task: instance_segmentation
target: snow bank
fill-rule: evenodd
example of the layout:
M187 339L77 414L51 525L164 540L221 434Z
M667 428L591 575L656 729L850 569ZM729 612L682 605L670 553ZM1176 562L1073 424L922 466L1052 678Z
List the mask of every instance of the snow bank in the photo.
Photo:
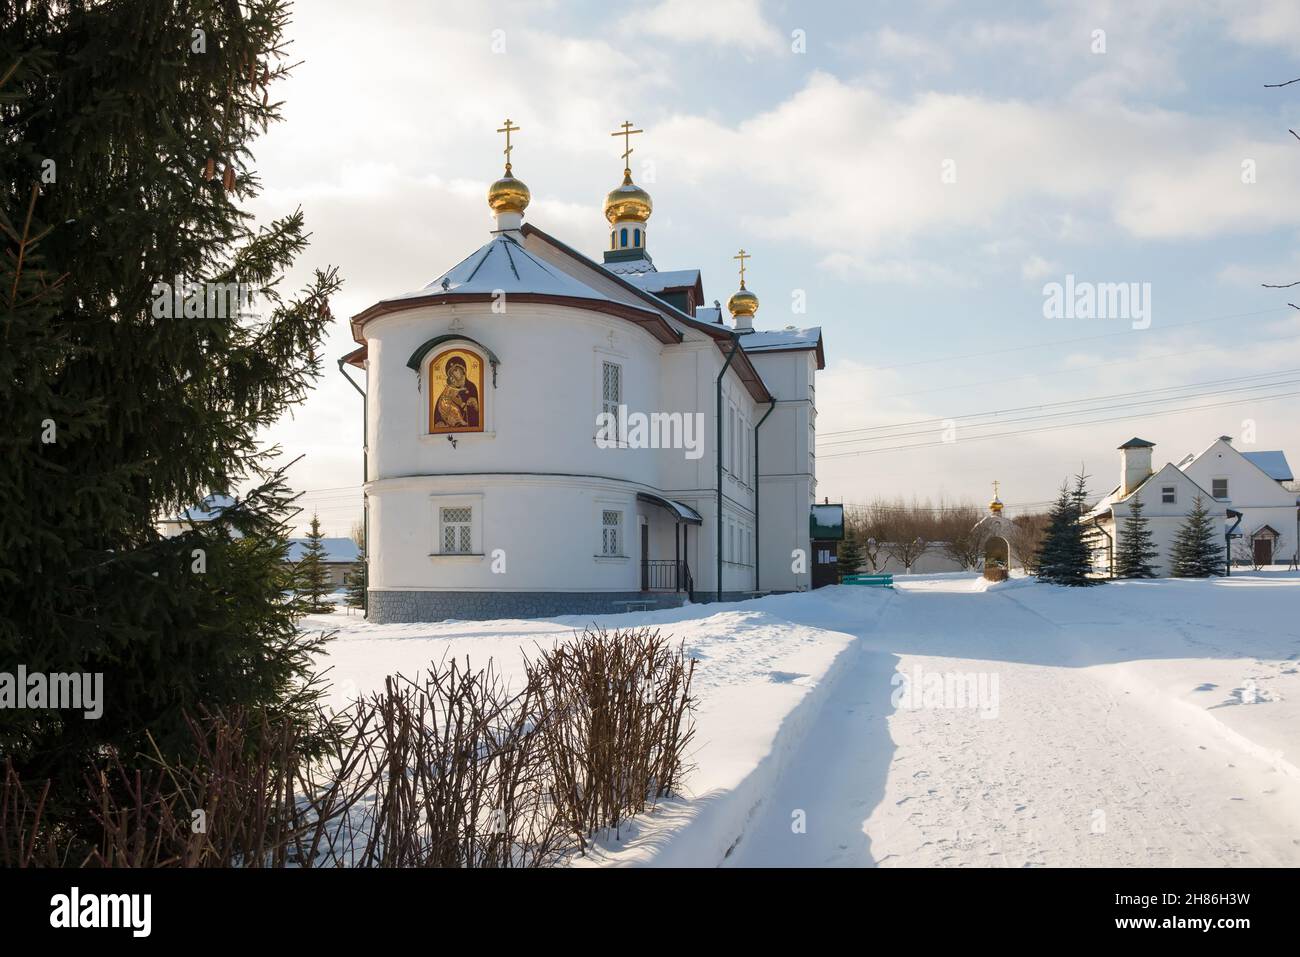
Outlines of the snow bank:
M688 654L697 660L693 689L700 699L692 760L696 769L687 777L684 800L668 802L599 845L589 862L607 865L695 865L720 863L742 832L746 819L783 771L834 681L836 660L891 598L887 590L834 587L811 592L648 612L594 617L569 616L546 619L377 625L340 612L307 618L304 628L338 631L324 653L332 688L328 703L337 709L359 695L382 689L387 674L413 675L431 662L454 656L477 667L492 663L508 681L522 680L525 657L536 657L537 649L567 640L590 623L609 629L650 626L685 642Z

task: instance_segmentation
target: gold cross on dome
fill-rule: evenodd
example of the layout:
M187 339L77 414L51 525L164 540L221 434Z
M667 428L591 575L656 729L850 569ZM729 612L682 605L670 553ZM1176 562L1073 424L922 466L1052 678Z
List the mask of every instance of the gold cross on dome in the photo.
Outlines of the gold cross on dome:
M630 163L629 159L633 150L630 146L630 136L645 132L641 129L632 129L633 124L629 121L625 121L621 126L621 130L609 134L614 137L623 136L625 140L625 150L622 156L625 162L625 170L630 171Z
M994 480L993 485L995 494L994 497L996 500L998 497L1000 484L998 480Z
M504 153L506 158L505 169L508 174L511 169L510 154L513 148L511 144L511 133L521 130L518 126L513 126L511 120L507 118L503 127L497 130L498 133L504 133L506 137L506 143Z
M732 258L740 261L740 284L743 289L745 282L745 260L753 257L742 248L739 253Z

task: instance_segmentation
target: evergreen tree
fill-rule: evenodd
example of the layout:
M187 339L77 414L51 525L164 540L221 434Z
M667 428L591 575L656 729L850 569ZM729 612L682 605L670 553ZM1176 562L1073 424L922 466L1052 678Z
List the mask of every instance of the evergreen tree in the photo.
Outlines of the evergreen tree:
M1222 575L1224 571L1224 550L1214 523L1204 505L1202 497L1198 495L1195 499L1193 508L1176 534L1171 551L1172 574L1177 577L1200 578Z
M838 549L837 560L838 571L841 577L859 572L865 560L861 543L852 533L846 533L845 538L841 541Z
M298 633L302 604L292 593L284 523L292 498L256 436L302 398L320 371L317 353L330 319L327 302L339 282L333 269L318 272L297 295L280 294L277 284L308 244L301 210L256 228L249 207L261 189L250 152L254 139L280 112L268 90L286 73L284 0L80 0L2 0L0 8L0 404L0 662L23 662L30 672L102 672L102 718L49 709L0 709L0 748L28 780L55 776L78 788L88 763L112 748L128 762L150 746L147 731L168 756L180 755L191 741L183 715L242 706L307 718L316 690L305 680L320 640ZM154 523L200 501L211 489L253 487L220 515L172 538L161 537ZM230 296L231 282L260 291L256 316L242 290Z
M1130 515L1124 520L1122 533L1115 557L1115 576L1124 579L1147 579L1156 577L1151 561L1159 556L1159 551L1154 544L1148 521L1143 515L1144 507L1139 493L1135 493L1129 501Z
M360 561L346 572L344 576L345 596L346 604L351 608L364 609L366 605L365 563L363 557Z
M367 601L365 546L364 527L358 523L353 526L352 537L358 546L358 562L344 574L344 582L347 606L365 610Z
M1076 474L1074 487L1071 492L1071 499L1076 509L1083 544L1087 557L1088 572L1094 567L1094 555L1100 550L1104 551L1103 537L1100 531L1087 517L1089 512L1087 483L1088 475L1082 470ZM1095 583L1099 579L1089 579Z
M1081 517L1081 502L1087 491L1080 490L1081 480L1072 491L1066 482L1062 484L1058 497L1049 514L1048 526L1036 557L1037 577L1044 581L1073 586L1086 586L1099 584L1101 580L1090 577L1092 562Z
M329 570L325 563L327 553L324 544L318 516L313 513L303 554L297 563L297 590L305 597L310 613L328 613L333 611L334 605L326 600L333 589Z

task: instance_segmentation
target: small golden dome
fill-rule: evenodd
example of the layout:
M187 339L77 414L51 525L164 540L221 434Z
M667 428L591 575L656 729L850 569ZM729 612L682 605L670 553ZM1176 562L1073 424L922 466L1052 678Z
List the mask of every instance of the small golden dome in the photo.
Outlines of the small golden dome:
M624 181L621 185L608 193L604 205L604 212L610 225L620 221L646 222L652 211L651 195L631 181L630 170L625 169Z
M996 498L988 504L990 511L994 514L1000 514L1005 506Z
M506 175L491 184L488 190L488 204L495 213L509 212L523 213L530 201L530 191L522 181L514 177L507 166Z
M742 285L740 289L728 299L727 309L734 316L744 316L753 317L758 309L759 303L758 297Z

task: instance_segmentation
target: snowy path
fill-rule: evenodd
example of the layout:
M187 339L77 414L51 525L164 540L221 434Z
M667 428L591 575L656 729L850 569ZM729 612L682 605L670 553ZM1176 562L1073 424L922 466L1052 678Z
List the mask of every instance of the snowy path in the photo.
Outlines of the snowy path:
M938 579L900 590L873 627L842 623L842 630L860 634L795 759L747 826L727 865L1039 866L1044 865L1300 865L1300 781L1214 728L1214 721L1145 691L1121 661L1136 655L1107 655L1106 643L1122 624L1111 608L1089 620L1054 621L1028 606L1013 588L982 592L969 580ZM971 708L894 706L894 672L915 675L917 667L928 673L981 674L997 682L996 717Z

